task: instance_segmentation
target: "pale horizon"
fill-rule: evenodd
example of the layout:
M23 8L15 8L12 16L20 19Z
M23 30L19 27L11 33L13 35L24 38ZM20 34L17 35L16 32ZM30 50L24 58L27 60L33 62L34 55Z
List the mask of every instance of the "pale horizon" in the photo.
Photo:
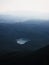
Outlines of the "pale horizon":
M6 15L4 14L11 15L22 16L35 18L38 19L44 19L49 20L49 0L0 0L0 16L2 14Z

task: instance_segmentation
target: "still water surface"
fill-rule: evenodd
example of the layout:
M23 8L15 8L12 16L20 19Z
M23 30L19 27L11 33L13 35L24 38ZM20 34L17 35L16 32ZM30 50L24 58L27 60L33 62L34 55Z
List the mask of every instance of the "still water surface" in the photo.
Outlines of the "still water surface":
M17 43L20 44L24 44L29 41L28 39L20 38L21 39L16 39Z

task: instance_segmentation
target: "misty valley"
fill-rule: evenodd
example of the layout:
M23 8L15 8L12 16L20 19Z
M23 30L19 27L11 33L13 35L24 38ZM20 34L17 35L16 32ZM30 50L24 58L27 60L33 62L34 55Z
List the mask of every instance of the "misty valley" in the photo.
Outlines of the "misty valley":
M35 51L41 49L39 48L43 48L48 45L49 45L49 21L47 20L28 20L21 22L13 22L16 20L11 21L11 20L4 19L0 19L0 55L2 58L2 55L5 55L9 53L13 54L14 56L19 55L16 57L27 56L25 58L29 57L28 56L27 54L33 53ZM38 56L38 52L33 55L37 54ZM7 22L8 23L5 22L6 20Z
M8 65L12 65L10 64L15 65L49 65L49 0L0 0L0 65L4 64Z

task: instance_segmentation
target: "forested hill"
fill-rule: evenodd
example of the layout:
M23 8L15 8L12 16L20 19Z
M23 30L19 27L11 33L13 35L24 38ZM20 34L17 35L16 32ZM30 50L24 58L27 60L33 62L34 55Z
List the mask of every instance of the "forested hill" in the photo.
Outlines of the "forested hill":
M3 51L3 50L6 50L5 52L7 52L7 50L10 50L11 49L11 50L16 50L17 48L20 49L20 48L23 48L23 49L34 50L34 49L37 49L43 47L49 44L49 25L48 24L49 24L49 21L46 22L43 22L39 24L39 23L34 23L35 21L32 20L29 20L30 22L26 21L25 22L20 22L19 23L17 22L17 23L0 23L0 47L1 49L0 49L0 52L2 50ZM24 45L19 45L17 44L16 39L18 39L18 38L26 38L28 39L31 40L25 44ZM37 21L36 22L37 22ZM38 21L39 22L39 21Z
M21 64L22 65L27 64L31 65L29 64L33 65L31 64L36 65L49 65L49 44L48 46L41 48L38 50L31 52L32 51L27 52L29 51L25 52L27 51L21 52L16 52L18 51L14 52L13 52L0 56L0 64L4 64L2 63L7 64L13 64L11 63L16 64Z

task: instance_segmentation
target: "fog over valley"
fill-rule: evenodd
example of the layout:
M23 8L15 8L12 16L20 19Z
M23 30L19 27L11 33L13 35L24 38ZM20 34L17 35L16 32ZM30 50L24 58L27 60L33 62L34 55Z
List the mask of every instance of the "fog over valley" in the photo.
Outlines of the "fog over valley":
M24 21L25 20L19 20L19 19L18 17L19 22L16 20L11 18L10 20L7 16L7 18L3 16L4 17L0 16L0 49L1 47L0 51L3 51L4 50L8 52L14 51L18 51L22 50L20 51L27 50L32 50L30 51L36 50L43 47L47 45L49 45L49 20L38 20L28 19ZM13 24L10 23L14 22L13 23ZM22 18L21 17L21 19L22 19Z
M29 65L27 64L34 65L47 65L48 61L47 61L49 58L49 0L0 0L0 64L10 64L10 63L18 65L18 64L21 65Z

